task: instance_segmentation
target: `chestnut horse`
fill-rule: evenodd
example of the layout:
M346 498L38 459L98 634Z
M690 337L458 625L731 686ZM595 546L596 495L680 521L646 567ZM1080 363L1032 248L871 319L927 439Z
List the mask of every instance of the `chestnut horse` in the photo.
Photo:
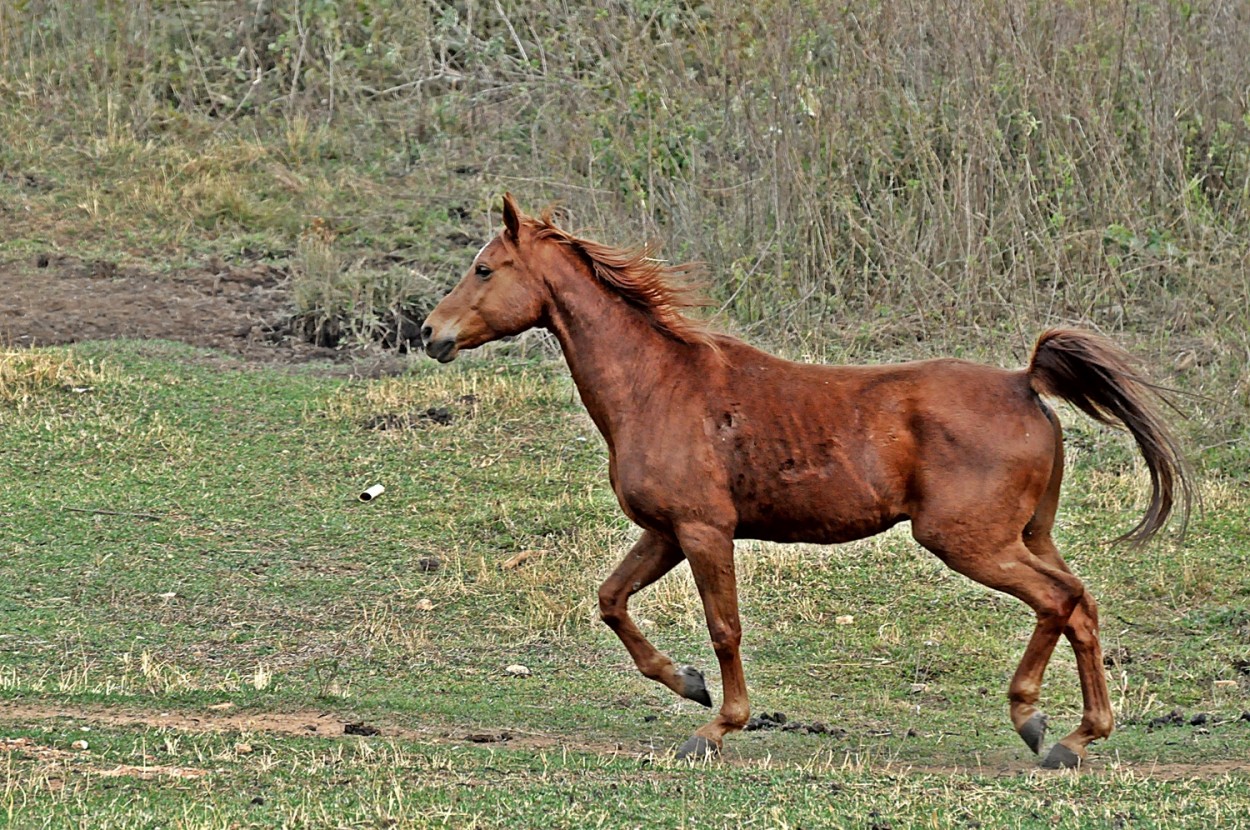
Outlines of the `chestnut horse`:
M1006 370L948 358L882 366L821 366L785 361L709 329L681 313L692 301L676 285L685 268L665 266L640 250L622 250L579 238L543 218L523 216L510 195L504 195L503 230L478 253L467 273L424 322L422 335L426 353L444 363L462 351L539 326L555 333L583 403L608 444L610 482L625 514L643 530L641 537L598 591L601 618L619 637L641 672L688 699L712 706L702 673L690 666L679 667L645 638L627 611L628 599L686 559L698 587L722 677L723 699L719 714L680 746L680 757L716 754L726 734L748 723L748 695L739 653L740 633L733 542L739 538L826 544L865 538L909 519L914 538L956 572L1025 601L1036 613L1036 625L1008 689L1010 716L1015 729L1034 752L1041 753L1047 718L1037 707L1044 670L1061 633L1075 652L1084 704L1082 722L1045 755L1043 767L1077 767L1089 743L1112 733L1113 717L1104 674L1095 601L1057 552L1052 536L1064 463L1060 423L1040 395L1066 399L1097 420L1127 426L1144 457L1153 489L1145 516L1124 538L1140 545L1163 527L1178 500L1187 517L1192 494L1181 452L1124 353L1094 334L1056 329L1040 335L1027 370Z

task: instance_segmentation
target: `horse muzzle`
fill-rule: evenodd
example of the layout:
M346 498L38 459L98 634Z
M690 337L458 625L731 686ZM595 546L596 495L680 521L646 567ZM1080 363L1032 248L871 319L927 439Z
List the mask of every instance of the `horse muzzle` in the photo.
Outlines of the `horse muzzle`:
M427 324L422 327L421 334L422 342L427 355L442 363L448 363L454 360L459 350L454 336L444 336L435 338L432 327Z
M435 359L441 363L448 363L454 360L459 351L453 339L445 339L428 343L425 348L427 355Z

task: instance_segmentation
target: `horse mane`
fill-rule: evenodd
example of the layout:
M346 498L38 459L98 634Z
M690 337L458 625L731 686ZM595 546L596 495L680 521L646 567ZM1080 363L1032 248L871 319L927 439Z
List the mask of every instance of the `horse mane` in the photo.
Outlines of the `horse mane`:
M708 301L689 279L700 268L696 263L670 264L655 257L656 247L650 244L629 248L614 247L576 236L557 225L549 207L539 218L526 217L537 238L551 240L565 246L584 259L599 282L620 296L633 307L643 312L657 330L680 342L717 348L716 336L703 322L685 316L683 309L707 306Z

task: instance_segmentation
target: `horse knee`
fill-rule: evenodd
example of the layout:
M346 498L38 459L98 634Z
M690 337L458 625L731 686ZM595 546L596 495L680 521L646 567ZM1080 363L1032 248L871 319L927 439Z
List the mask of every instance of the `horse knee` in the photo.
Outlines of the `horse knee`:
M1098 637L1100 628L1099 621L1098 607L1092 595L1087 592L1083 596L1078 611L1074 616L1079 618L1088 629L1093 637Z
M741 628L737 626L721 622L709 623L709 632L714 651L720 659L736 657L738 653L741 641Z
M1071 617L1077 606L1081 603L1086 591L1084 584L1079 578L1070 573L1056 570L1050 574L1055 579L1056 587L1056 611L1058 616L1065 620Z
M1089 594L1084 594L1078 606L1065 622L1064 633L1072 642L1095 643L1099 640L1099 627L1097 607L1093 599Z
M1067 627L1076 609L1080 606L1085 595L1085 585L1077 578L1069 574L1063 574L1064 578L1056 579L1051 590L1046 591L1034 607L1039 623Z
M1086 589L1083 582L1076 577L1072 577L1073 584L1070 588L1070 597L1067 605L1067 609L1069 616L1082 601L1086 594Z

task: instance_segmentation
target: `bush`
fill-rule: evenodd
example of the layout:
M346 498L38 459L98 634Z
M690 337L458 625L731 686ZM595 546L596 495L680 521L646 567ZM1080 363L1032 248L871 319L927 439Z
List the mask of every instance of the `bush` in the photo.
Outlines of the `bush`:
M291 327L309 341L320 346L357 346L373 343L407 352L413 344L420 345L420 325L437 300L436 290L430 280L415 270L402 268L370 269L361 262L348 264L334 246L333 237L321 226L316 226L299 239L292 265L292 293L295 309Z

